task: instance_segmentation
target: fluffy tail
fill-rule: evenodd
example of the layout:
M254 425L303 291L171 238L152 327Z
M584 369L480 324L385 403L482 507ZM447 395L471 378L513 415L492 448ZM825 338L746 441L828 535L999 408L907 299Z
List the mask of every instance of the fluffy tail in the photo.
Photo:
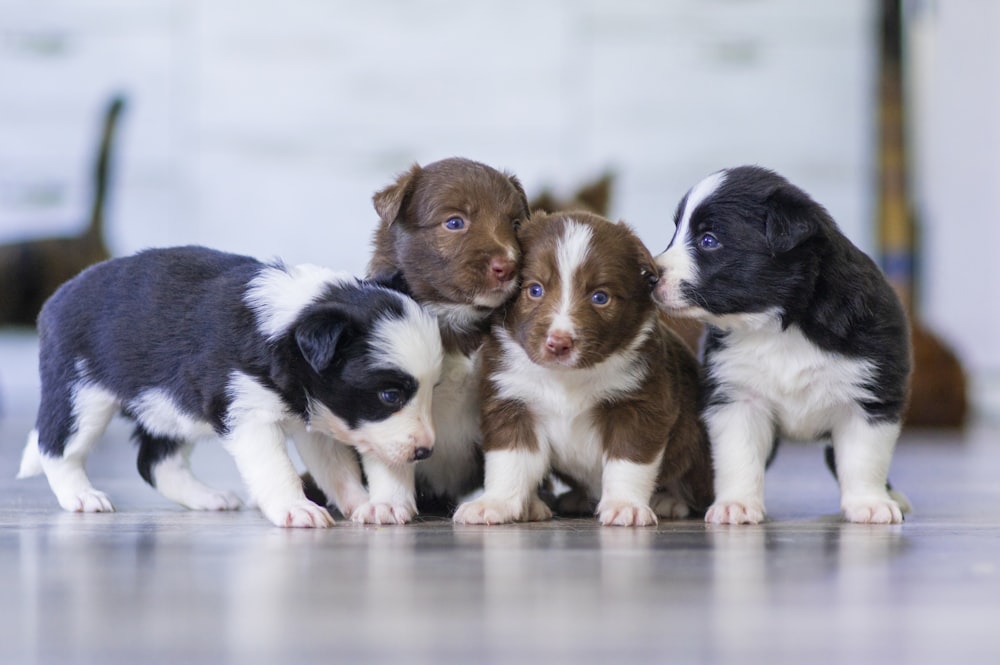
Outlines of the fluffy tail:
M38 431L34 428L29 435L26 445L23 452L19 470L16 478L21 479L36 476L43 473L38 445Z

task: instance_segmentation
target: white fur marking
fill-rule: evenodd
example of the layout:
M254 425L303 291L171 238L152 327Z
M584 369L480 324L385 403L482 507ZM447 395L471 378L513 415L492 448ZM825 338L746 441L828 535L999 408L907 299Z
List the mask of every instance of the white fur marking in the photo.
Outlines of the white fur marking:
M694 311L684 311L693 304L685 299L681 291L681 283L696 283L698 279L698 271L695 256L694 239L690 237L690 224L694 211L706 200L722 186L726 179L726 171L719 171L708 176L695 185L689 192L671 244L655 261L663 273L656 289L657 299L677 316L697 316Z
M576 335L576 327L571 315L573 306L575 278L576 274L590 254L593 235L592 230L586 226L568 219L563 235L558 245L556 254L558 271L561 281L561 297L559 307L550 325L549 332L560 331L568 333L572 337Z
M317 299L326 286L354 282L355 278L347 273L335 272L325 268L306 264L285 268L270 266L263 269L249 283L244 299L255 313L259 330L270 340L278 338L288 330L303 310Z

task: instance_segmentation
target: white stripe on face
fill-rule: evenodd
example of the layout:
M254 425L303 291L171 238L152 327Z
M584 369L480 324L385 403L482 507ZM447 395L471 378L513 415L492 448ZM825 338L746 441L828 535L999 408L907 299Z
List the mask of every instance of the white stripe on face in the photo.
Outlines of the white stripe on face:
M691 219L695 210L724 184L726 178L726 171L720 171L707 176L689 191L672 242L664 252L655 259L663 274L656 290L656 300L671 310L682 310L692 305L684 299L680 286L682 282L696 283L698 278L698 268L695 260L693 239L689 238Z
M571 315L575 275L589 255L592 238L591 228L570 220L566 224L564 233L557 250L557 263L558 271L561 281L561 299L559 308L551 323L549 331L559 330L575 336L575 328Z

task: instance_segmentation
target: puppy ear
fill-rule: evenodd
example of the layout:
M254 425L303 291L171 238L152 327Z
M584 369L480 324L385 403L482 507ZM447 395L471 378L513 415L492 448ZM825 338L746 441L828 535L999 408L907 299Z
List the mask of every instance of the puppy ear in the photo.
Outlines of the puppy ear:
M794 186L783 185L776 188L766 199L767 212L765 233L773 254L779 254L787 252L798 246L814 235L819 231L822 208L806 194Z
M298 348L303 357L316 373L321 373L330 366L350 324L350 317L347 312L335 307L322 307L304 317L296 326L294 333Z
M619 220L617 224L627 236L634 246L634 254L642 285L651 293L655 287L660 278L660 270L651 253L632 228L624 220Z
M524 211L525 220L531 211L528 201L526 193L520 181L515 174L504 173L517 192Z
M419 164L414 163L409 170L399 175L394 183L373 194L373 201L374 207L380 218L385 224L390 225L398 219L408 196L412 193L415 182L422 170Z

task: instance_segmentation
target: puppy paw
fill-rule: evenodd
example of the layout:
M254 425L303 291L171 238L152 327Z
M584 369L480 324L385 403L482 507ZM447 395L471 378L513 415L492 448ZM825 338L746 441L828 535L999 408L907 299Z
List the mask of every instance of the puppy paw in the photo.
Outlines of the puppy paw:
M114 512L115 510L108 496L103 492L92 488L88 488L74 495L59 499L60 504L63 509L70 512L82 512L86 513L109 512Z
M508 501L480 498L480 499L464 503L458 507L453 516L453 521L458 524L479 524L490 525L503 524L517 521L521 517L522 507L520 503ZM551 512L545 507L550 517Z
M530 500L526 511L526 515L522 521L549 521L552 517L552 511L544 501L536 496Z
M405 524L411 521L416 512L414 505L367 502L361 505L351 513L351 520L356 523L363 524L389 525L398 524Z
M280 527L303 528L326 528L334 525L334 520L326 509L306 499L305 499L274 509L266 510L265 514L272 523Z
M763 506L754 502L747 502L728 501L715 503L706 511L705 522L715 524L757 524L763 521L765 515Z
M597 508L599 521L604 526L649 526L657 524L657 517L650 506L623 501L608 501L602 500Z
M880 524L895 524L903 522L903 513L898 503L890 498L871 497L873 498L850 499L843 501L842 506L843 512L847 521L855 523Z
M686 502L680 498L668 492L662 491L657 491L653 496L650 503L650 507L657 516L666 519L683 519L689 516L690 509Z
M574 488L558 496L555 501L555 508L557 513L561 515L569 515L578 516L582 515L591 516L595 514L596 504L590 497L588 492L579 488Z
M212 491L192 498L186 503L188 508L192 510L205 511L224 511L239 510L242 506L242 502L238 496L232 492Z

